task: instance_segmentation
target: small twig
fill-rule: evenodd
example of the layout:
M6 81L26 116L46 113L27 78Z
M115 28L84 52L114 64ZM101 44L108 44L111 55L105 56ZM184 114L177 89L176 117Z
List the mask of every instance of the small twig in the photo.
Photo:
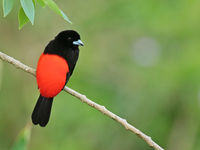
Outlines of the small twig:
M124 119L118 116L107 109L103 106L96 103L89 99L84 95L81 94L70 88L65 86L64 91L65 91L73 96L77 98L83 102L96 109L105 115L111 118L119 123L123 126L128 130L134 133L144 140L148 145L156 150L165 150L162 148L156 143L150 137L146 135L138 129L133 126L130 124ZM35 76L35 69L32 68L11 57L1 52L0 53L0 59L1 59L7 62L12 64L17 68L18 68Z

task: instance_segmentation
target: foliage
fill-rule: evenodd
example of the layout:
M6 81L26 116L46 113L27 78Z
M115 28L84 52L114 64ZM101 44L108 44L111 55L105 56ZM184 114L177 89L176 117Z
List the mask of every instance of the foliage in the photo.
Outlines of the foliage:
M28 145L31 133L31 130L32 128L30 123L28 123L19 133L19 135L18 135L16 140L12 148L12 150L27 150Z
M30 21L33 26L34 22L35 12L35 7L36 3L35 0L20 0L21 7L18 14L19 29L20 29L26 24ZM53 0L37 0L37 3L42 7L48 6L51 9L56 13L62 17L64 17L62 18L70 23L72 23L71 22L67 16L65 14L57 5ZM11 11L13 9L15 0L3 0L3 7L4 17L6 17Z

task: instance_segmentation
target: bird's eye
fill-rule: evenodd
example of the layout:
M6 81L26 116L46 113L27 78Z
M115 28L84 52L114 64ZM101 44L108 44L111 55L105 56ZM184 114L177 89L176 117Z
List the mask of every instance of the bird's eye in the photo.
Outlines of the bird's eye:
M70 37L68 37L67 40L72 40L72 38Z

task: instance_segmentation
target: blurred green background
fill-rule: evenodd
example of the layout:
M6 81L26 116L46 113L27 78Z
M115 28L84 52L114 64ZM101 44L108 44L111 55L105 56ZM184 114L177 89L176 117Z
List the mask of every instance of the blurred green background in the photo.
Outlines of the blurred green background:
M200 53L200 1L196 0L189 1L185 0L164 1L158 0L103 0L99 1L89 0L67 0L55 0L59 7L66 13L73 23L72 26L48 8L44 9L37 5L36 7L35 26L26 25L22 30L18 31L17 13L19 6L15 7L7 18L0 17L0 50L30 66L36 67L38 58L49 41L61 30L74 29L80 33L85 46L80 48L80 57L73 75L69 82L68 86L86 95L96 102L105 106L110 110L122 117L151 137L160 145L169 150L200 150L200 63L199 59ZM34 125L28 145L28 150L103 150L119 150L123 149L150 150L147 144L135 135L127 131L119 124L78 100L65 92L61 92L55 99L49 124L44 129ZM31 114L39 94L35 78L5 62L0 61L0 150L11 149L19 133L30 120ZM2 10L0 16L3 16Z

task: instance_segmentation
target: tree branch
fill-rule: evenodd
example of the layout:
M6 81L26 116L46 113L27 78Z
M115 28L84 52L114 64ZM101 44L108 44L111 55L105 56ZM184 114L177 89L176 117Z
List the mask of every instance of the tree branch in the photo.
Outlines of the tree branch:
M151 137L146 135L138 129L133 126L130 124L124 119L118 116L107 109L103 106L96 103L86 97L86 96L79 93L74 90L69 88L65 86L64 91L65 91L73 96L77 98L83 102L96 109L105 115L111 118L119 123L123 126L128 130L134 133L145 141L148 145L156 150L165 150L161 147L151 139ZM35 76L36 70L32 68L11 57L1 52L0 53L0 59L9 63L13 64L15 67L20 69Z

